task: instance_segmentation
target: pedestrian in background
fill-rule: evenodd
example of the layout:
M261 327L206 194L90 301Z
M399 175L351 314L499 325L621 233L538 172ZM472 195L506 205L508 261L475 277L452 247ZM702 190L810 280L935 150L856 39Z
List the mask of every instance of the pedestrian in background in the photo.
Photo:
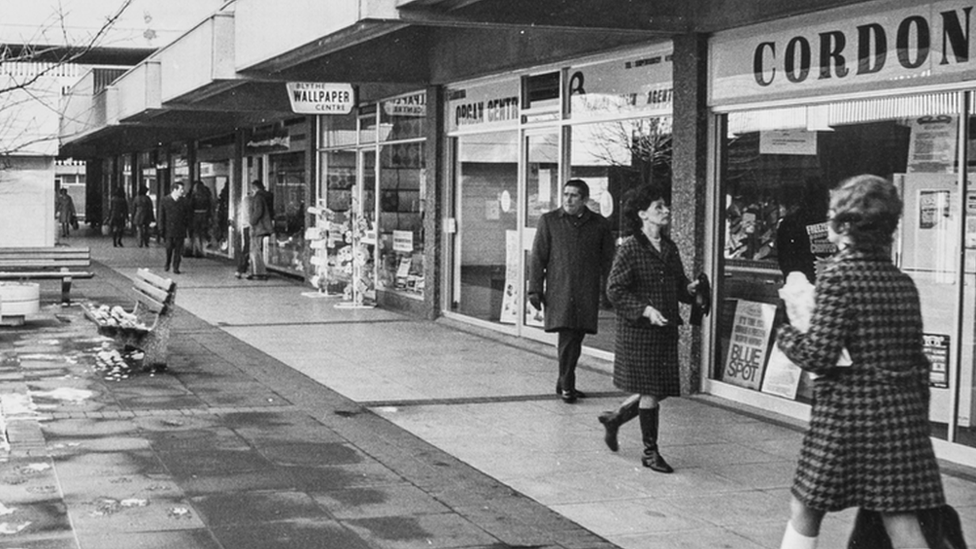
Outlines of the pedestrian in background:
M788 549L814 549L825 513L855 507L879 513L894 547L927 547L916 513L942 506L945 501L940 475L930 438L929 405L929 363L923 351L923 328L918 291L913 281L892 263L890 246L904 206L892 183L871 174L846 179L831 197L828 218L829 239L840 249L817 279L813 312L806 333L789 324L780 327L776 342L791 362L816 375L809 426L803 440L792 488L791 516L780 547ZM839 367L837 361L846 347L852 363Z
M133 199L132 210L132 223L136 233L138 247L149 247L151 226L155 219L152 200L147 194L147 188L143 185L138 189L137 196Z
M110 230L113 238L113 247L123 247L122 239L124 235L129 216L129 209L124 190L120 187L116 187L113 191L110 198L108 218Z
M56 205L56 215L61 227L61 237L68 237L70 233L70 229L72 225L77 223L76 218L76 212L73 200L65 188L61 188L59 194Z
M603 216L590 210L586 205L590 189L584 180L572 179L563 184L562 207L542 215L538 224L530 258L528 300L536 309L544 311L544 330L558 333L557 351L559 372L555 390L564 402L571 403L586 396L576 388L575 373L585 335L597 333L602 281L613 260L614 242L609 223Z
M238 233L236 241L237 247L237 259L238 261L235 276L239 279L248 274L250 262L250 220L251 198L250 194L245 194L241 202L237 217L237 223Z
M617 325L613 381L616 387L633 395L625 400L616 411L600 414L599 421L605 426L605 442L612 451L618 451L617 434L620 426L635 417L639 418L643 447L642 465L657 472L670 473L674 470L660 454L658 443L659 434L660 402L670 396L680 396L680 379L678 357L679 326L683 323L679 313L679 302L694 304L698 282L691 282L686 276L677 246L666 234L670 223L670 206L663 186L650 184L639 187L628 193L622 213L632 235L621 244L608 277L607 294L616 312Z
M247 279L267 280L267 273L263 255L264 241L265 237L270 236L273 232L272 197L270 193L266 191L261 181L256 180L251 183L252 195L249 208L250 240L250 258L252 274L247 275Z
M184 196L184 184L180 182L174 182L171 193L162 199L160 211L159 225L166 247L166 261L164 270L169 272L171 265L175 274L181 274L180 268L184 243L190 218L190 213L187 200Z
M213 207L213 199L211 191L203 182L198 180L194 183L189 198L192 211L192 221L190 229L191 255L195 257L204 257L205 244L209 239L209 233Z

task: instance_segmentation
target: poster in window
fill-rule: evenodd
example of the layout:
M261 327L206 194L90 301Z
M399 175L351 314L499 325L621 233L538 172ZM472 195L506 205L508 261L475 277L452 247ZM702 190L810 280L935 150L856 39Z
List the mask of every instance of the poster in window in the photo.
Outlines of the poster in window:
M520 251L518 232L513 230L506 230L506 266L505 279L499 322L511 324L517 323L520 309L521 294L517 288L519 255Z
M947 220L951 217L950 200L950 191L942 191L930 190L919 192L919 229L931 229L939 226L943 220Z
M956 155L957 135L957 123L954 117L946 115L920 117L912 121L909 148L907 172L912 173L953 173Z
M817 132L803 129L781 129L760 131L759 153L765 155L792 155L817 156Z
M930 387L937 388L949 388L948 367L948 361L950 342L950 336L937 334L923 334L923 351L930 363Z
M738 300L733 321L728 353L723 372L723 381L742 387L759 390L769 351L773 322L777 306L772 304L743 300Z

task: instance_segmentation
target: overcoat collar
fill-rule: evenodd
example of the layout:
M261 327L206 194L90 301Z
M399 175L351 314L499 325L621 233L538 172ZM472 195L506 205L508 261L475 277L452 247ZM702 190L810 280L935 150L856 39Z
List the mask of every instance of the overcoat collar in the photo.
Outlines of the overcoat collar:
M584 205L583 208L582 213L577 216L572 215L567 212L564 208L560 207L558 209L559 214L561 218L572 220L579 218L580 222L584 223L590 220L594 214L592 210L588 207Z
M661 249L660 251L652 245L646 235L639 229L634 235L635 239L654 256L659 257L662 261L666 261L672 252L673 247L669 238L668 238L662 234L661 239Z

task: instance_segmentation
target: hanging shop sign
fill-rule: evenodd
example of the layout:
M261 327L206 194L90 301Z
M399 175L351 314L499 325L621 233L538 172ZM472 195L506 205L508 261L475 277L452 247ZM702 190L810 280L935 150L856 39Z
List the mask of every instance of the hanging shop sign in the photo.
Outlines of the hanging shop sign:
M826 11L812 15L716 34L711 43L709 64L711 72L710 105L790 98L857 89L888 89L916 85L962 81L976 77L976 56L971 56L971 22L976 1L970 0L928 2L894 0Z
M426 116L426 92L422 92L410 95L382 101L382 107L385 113L391 117L422 117Z
M293 112L301 114L340 115L349 114L355 105L355 94L352 84L346 83L287 82L286 85Z

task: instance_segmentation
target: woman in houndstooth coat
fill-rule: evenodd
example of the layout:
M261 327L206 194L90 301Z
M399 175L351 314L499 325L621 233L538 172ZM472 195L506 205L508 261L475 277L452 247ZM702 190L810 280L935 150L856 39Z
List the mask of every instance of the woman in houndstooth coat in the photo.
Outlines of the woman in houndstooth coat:
M617 432L622 423L639 416L644 448L642 465L658 472L669 473L673 471L658 451L659 402L669 396L678 396L680 392L678 361L678 326L683 323L679 313L678 301L692 303L698 283L689 281L685 274L677 247L666 235L664 230L670 223L670 210L663 187L647 185L634 190L627 198L623 214L635 234L622 243L617 253L608 278L607 294L615 309L617 318L614 371L614 386L633 394L616 411L600 414L599 419L606 429L605 442L612 451L618 450Z
M893 185L878 176L859 176L844 181L832 197L829 225L830 238L840 250L817 280L815 306L807 333L785 324L780 330L776 341L785 354L800 367L817 375L809 428L805 434L792 489L791 518L781 547L814 548L824 513L854 507L880 512L895 547L927 547L914 512L944 505L944 493L930 438L929 412L929 364L923 352L923 331L918 292L912 280L891 263L889 248L902 211L902 203ZM838 367L838 359L846 346L853 364Z

